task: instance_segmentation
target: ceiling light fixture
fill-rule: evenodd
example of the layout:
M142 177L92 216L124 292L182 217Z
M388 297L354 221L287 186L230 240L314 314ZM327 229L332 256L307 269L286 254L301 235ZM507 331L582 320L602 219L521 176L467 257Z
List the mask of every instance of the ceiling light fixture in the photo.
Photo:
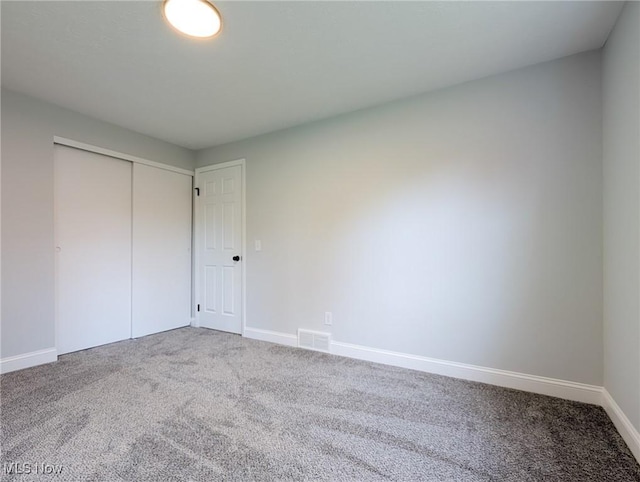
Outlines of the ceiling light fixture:
M221 30L222 22L220 14L213 4L206 0L165 0L163 6L164 15L167 21L177 30L191 37L206 38L215 36Z

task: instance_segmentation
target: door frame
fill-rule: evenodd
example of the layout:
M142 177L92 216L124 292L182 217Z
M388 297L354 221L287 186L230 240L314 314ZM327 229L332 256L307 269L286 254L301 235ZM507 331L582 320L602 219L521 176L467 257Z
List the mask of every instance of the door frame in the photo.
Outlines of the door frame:
M179 173L194 177L196 172L166 164L153 161L117 151L63 137L54 135L53 138L51 154L53 163L53 149L58 145L69 147L94 153L133 163L138 163ZM54 175L53 179L54 197L53 201L54 221L54 237L52 249L54 250L54 345L57 351L58 345L59 324L58 281L59 268L58 265L58 257L56 253L56 248L58 241L58 227L56 198L57 180L55 174L55 166L53 166ZM133 322L131 318L130 335L132 334ZM131 271L133 277L133 264L132 262ZM193 268L193 255L192 257L192 270ZM192 226L192 237L193 235L193 224Z
M199 202L195 193L195 188L199 188L201 174L210 171L239 166L241 167L241 187L242 191L241 198L242 203L241 216L241 252L242 262L241 305L242 309L241 324L241 336L245 336L246 324L246 301L247 297L246 278L246 164L246 160L244 158L235 160L201 167L195 169L194 184L194 204L193 211L194 215L193 230L194 248L193 264L192 271L194 274L194 304L193 308L194 318L193 327L200 327L200 320L197 305L200 301L201 290L200 287L200 272L199 268L200 256L200 241L199 236L201 228L199 224L200 214Z
M191 170L181 168L167 164L153 161L101 147L89 144L58 136L54 136L53 140L53 144L61 145L99 154L134 163L138 163L191 176L193 177L195 173Z

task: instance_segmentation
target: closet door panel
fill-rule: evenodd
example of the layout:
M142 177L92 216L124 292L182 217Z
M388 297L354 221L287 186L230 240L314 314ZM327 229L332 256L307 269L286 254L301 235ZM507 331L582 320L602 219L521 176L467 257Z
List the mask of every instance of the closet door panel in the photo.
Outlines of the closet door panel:
M138 337L189 325L191 318L191 243L192 221L192 177L182 174L141 164L133 164L133 307L132 337Z
M64 146L56 145L54 149L55 177L56 287L56 329L58 354L63 354L130 338L131 332L131 197L132 167L131 163L106 156Z

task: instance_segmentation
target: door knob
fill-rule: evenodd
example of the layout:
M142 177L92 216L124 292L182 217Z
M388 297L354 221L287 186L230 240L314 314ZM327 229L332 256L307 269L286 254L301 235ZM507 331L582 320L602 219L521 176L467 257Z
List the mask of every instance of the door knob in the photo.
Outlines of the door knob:
M240 261L241 257L238 255L232 257L233 261Z

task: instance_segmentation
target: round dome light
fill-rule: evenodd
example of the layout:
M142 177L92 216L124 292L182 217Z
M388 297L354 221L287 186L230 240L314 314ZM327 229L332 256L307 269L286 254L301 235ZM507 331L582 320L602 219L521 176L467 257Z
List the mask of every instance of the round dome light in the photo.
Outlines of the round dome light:
M211 3L206 0L165 0L163 7L164 15L168 22L177 30L189 36L201 38L213 37L221 30L222 24L221 17L218 11Z

